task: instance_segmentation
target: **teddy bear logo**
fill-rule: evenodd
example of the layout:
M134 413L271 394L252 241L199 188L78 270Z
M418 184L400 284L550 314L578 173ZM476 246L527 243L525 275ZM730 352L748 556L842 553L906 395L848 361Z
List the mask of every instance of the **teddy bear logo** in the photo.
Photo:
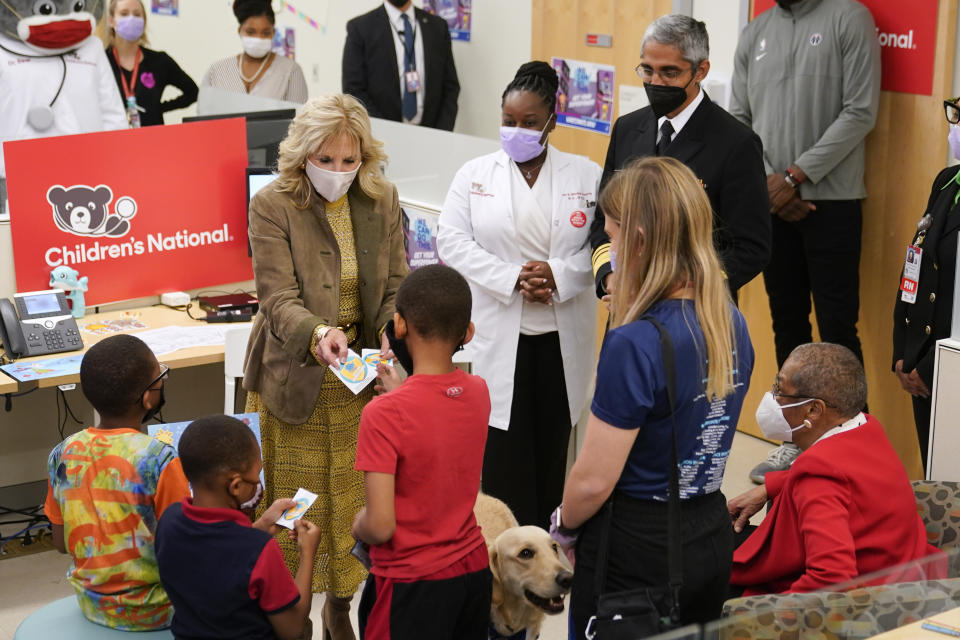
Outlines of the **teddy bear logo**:
M47 193L47 200L52 207L54 221L62 231L80 236L94 236L121 237L127 234L130 229L130 219L135 216L137 209L136 201L126 196L119 198L115 204L113 214L109 210L108 206L114 197L111 188L102 184L95 187L76 185L69 187L59 185L51 186Z

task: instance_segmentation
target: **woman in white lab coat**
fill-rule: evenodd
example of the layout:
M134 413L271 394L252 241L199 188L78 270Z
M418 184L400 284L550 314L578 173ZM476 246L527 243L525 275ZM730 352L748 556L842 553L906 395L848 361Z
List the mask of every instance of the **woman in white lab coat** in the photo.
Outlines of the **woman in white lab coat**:
M471 284L476 335L467 348L474 372L487 380L492 404L482 481L483 491L508 503L521 525L548 526L550 513L561 501L570 431L584 408L594 366L596 309L588 237L602 171L599 165L583 157L562 152L545 144L556 123L554 104L558 83L556 72L543 61L523 64L502 96L502 150L468 161L454 177L439 220L438 249L441 260L461 272Z

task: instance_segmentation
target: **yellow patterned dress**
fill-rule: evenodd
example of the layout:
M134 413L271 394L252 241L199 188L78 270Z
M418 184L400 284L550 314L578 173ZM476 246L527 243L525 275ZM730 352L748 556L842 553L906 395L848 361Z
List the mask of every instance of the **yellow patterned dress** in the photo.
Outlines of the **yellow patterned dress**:
M259 413L266 487L258 515L277 498L292 497L300 486L319 495L304 517L323 529L315 562L312 587L314 592L331 592L338 597L352 597L366 576L366 571L350 553L354 543L351 533L353 519L364 504L363 473L354 470L358 430L362 409L373 396L372 385L355 395L327 369L314 411L304 424L293 425L282 421L272 414L254 391L248 394L247 411ZM334 233L340 252L340 296L338 325L344 327L362 321L355 242L347 195L325 206L327 219ZM288 566L294 573L298 565L297 543L289 541L285 531L277 537ZM354 327L346 332L352 349L360 351L358 331Z

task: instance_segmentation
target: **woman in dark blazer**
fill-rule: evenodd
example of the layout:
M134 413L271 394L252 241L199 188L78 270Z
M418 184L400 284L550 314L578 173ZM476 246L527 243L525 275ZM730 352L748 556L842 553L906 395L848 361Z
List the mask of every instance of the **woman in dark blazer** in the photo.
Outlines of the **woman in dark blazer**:
M247 410L259 412L266 486L264 506L278 497L292 497L300 486L320 495L304 516L324 530L314 570L313 591L327 593L322 615L325 638L354 638L348 615L351 598L367 574L350 554L353 544L350 525L364 502L363 474L353 469L361 410L373 395L372 385L355 395L327 367L345 360L347 349L378 348L386 355L390 348L382 329L393 315L396 290L407 271L396 188L384 178L381 167L386 159L381 143L372 138L368 114L357 100L347 95L331 95L309 101L292 122L286 139L279 146L278 177L251 200L249 235L260 308L248 344L243 385L249 392ZM284 537L278 538L289 566L297 565L297 544Z
M930 390L932 385L936 341L950 336L954 293L954 279L960 216L960 167L952 166L942 170L934 180L927 206L905 255L913 252L913 262L919 261L919 277L911 278L906 267L902 272L894 312L894 332L893 369L905 391L911 394L922 462L926 471L931 410ZM960 140L954 143L954 138L960 138L960 108L954 99L945 102L946 117L951 126L950 142L955 157L960 158Z

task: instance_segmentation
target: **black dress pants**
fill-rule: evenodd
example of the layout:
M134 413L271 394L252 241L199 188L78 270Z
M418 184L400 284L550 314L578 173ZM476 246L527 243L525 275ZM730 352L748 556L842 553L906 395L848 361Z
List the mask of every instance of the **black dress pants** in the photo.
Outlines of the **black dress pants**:
M927 471L927 463L932 402L931 398L926 398L915 396L911 396L922 464L924 473Z
M734 542L734 534L724 496L720 491L681 501L681 530L683 585L680 594L679 612L682 624L704 624L720 617L723 603L727 598ZM662 587L668 584L668 536L667 503L633 498L620 492L614 492L614 515L609 540L609 559L604 593L647 587ZM586 625L596 611L597 597L595 582L597 560L605 509L601 510L583 526L576 548L576 562L570 603L573 635L577 640L584 640Z
M786 222L774 215L772 219L772 257L763 274L772 317L778 369L796 346L812 341L812 330L809 320L812 296L821 341L847 346L862 363L863 357L856 326L859 312L859 265L861 248L862 212L860 200L814 201L817 208L799 222Z
M489 427L483 463L482 492L502 500L510 507L521 526L532 525L548 528L551 512L559 505L562 499L571 424L558 332L532 336L519 335L509 430Z

